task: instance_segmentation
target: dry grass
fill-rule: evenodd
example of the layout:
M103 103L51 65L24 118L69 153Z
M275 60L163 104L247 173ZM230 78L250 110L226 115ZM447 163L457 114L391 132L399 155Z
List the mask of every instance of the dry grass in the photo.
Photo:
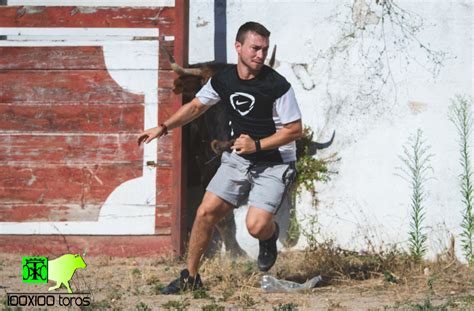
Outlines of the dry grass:
M330 241L319 245L311 250L299 251L289 251L281 253L275 266L270 273L278 278L301 283L320 274L324 280L319 284L319 288L333 288L356 287L361 293L390 291L394 295L393 305L386 308L418 308L430 310L433 302L437 302L439 306L454 306L458 303L469 304L473 302L474 276L473 268L458 262L449 251L441 255L434 261L423 260L416 261L406 253L396 250L360 254L335 247ZM253 301L248 301L251 296L260 285L261 277L265 274L258 271L254 261L245 258L231 259L224 255L220 255L204 261L201 270L206 279L206 284L223 301L235 301L251 306ZM328 301L329 305L336 306L339 301Z
M78 291L89 291L93 294L94 310L163 309L220 310L224 308L278 310L389 310L425 310L444 309L451 310L474 309L474 269L460 263L448 252L442 255L435 261L414 261L406 254L396 251L367 253L363 255L338 248L331 243L325 243L304 251L287 251L280 253L276 264L269 273L277 278L302 282L317 275L322 275L323 281L314 289L301 293L265 293L260 288L260 281L264 273L258 271L255 259L245 258L231 258L226 255L217 255L203 262L200 272L207 290L198 292L167 296L161 295L159 290L170 281L177 277L185 263L172 257L152 258L132 258L90 257L86 259L88 266L86 270L77 271L72 287ZM0 278L4 281L8 292L33 290L20 282L16 270L18 256L9 255L2 257L3 268L0 272Z

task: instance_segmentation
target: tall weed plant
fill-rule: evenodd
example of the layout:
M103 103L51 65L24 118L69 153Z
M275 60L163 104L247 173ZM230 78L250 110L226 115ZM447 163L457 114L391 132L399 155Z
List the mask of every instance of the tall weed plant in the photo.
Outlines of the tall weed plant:
M456 127L459 138L459 148L460 154L459 161L462 171L459 176L460 182L463 208L463 212L461 226L462 230L461 235L461 245L463 250L463 254L471 266L474 265L473 243L474 229L474 220L472 211L474 196L472 173L472 168L470 150L472 145L472 141L471 137L473 125L472 102L472 98L456 96L450 107L449 114L449 118Z
M426 197L425 184L428 179L428 172L432 169L429 163L432 156L430 153L430 147L423 139L423 131L419 128L415 135L410 136L407 143L403 148L403 154L400 158L404 164L403 171L405 179L410 182L412 192L411 199L411 216L409 236L409 247L411 255L417 261L422 259L426 252L427 248L426 244L427 238L423 224L425 217L425 211L424 202Z

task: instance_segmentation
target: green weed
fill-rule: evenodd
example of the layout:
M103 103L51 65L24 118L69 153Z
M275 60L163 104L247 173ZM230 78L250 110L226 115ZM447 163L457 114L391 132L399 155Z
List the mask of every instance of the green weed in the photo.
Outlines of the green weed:
M425 209L423 204L425 199L425 193L424 184L426 183L428 171L432 169L429 163L432 156L429 152L430 148L423 139L423 133L421 129L418 129L415 135L410 137L408 141L408 146L404 146L404 155L400 157L406 167L403 170L411 185L412 190L411 203L411 217L409 237L410 252L414 259L418 261L422 259L427 250L426 246L427 236L424 230L423 222L425 217Z
M202 307L202 311L224 311L226 307L213 303L212 304L206 305Z
M474 216L472 212L474 201L474 192L472 176L472 168L470 152L470 146L472 143L471 137L474 120L472 113L472 99L459 96L457 96L450 108L450 119L456 127L459 136L460 162L462 168L462 172L459 177L460 181L462 200L464 207L461 225L462 229L461 236L461 243L464 255L470 265L474 265L474 252L473 248L474 232Z
M145 304L146 303L140 302L136 304L136 310L143 311L151 311L152 309Z
M280 303L278 306L274 307L273 306L273 311L294 311L298 310L298 305L293 303L289 303L283 304Z
M187 310L190 304L187 299L182 300L184 301L175 300L171 300L164 304L162 304L162 307L168 310L175 310L179 311L183 310Z
M211 299L211 298L207 291L203 290L204 289L200 289L192 292L193 298L196 299Z

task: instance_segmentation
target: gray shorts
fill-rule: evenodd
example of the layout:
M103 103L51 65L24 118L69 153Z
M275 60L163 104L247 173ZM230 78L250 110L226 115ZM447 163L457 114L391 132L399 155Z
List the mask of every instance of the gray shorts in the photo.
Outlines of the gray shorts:
M213 178L208 185L206 190L213 193L222 199L237 207L246 203L247 199L249 205L276 214L286 194L288 193L296 175L296 169L294 163L278 163L260 162L254 163L245 159L234 153L224 152L221 159L221 165Z

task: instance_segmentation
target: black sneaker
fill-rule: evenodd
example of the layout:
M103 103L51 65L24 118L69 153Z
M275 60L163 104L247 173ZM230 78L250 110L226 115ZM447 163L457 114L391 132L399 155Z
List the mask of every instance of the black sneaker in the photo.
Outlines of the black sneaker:
M194 278L189 276L189 272L186 268L180 272L180 277L174 280L161 290L161 293L166 295L169 294L177 294L183 291L191 290L191 291L203 288L203 285L199 274Z
M259 241L259 247L258 266L259 270L264 272L270 270L276 261L277 257L277 246L276 242L277 242L279 235L279 226L275 221L275 231L273 235L270 239L263 241Z

